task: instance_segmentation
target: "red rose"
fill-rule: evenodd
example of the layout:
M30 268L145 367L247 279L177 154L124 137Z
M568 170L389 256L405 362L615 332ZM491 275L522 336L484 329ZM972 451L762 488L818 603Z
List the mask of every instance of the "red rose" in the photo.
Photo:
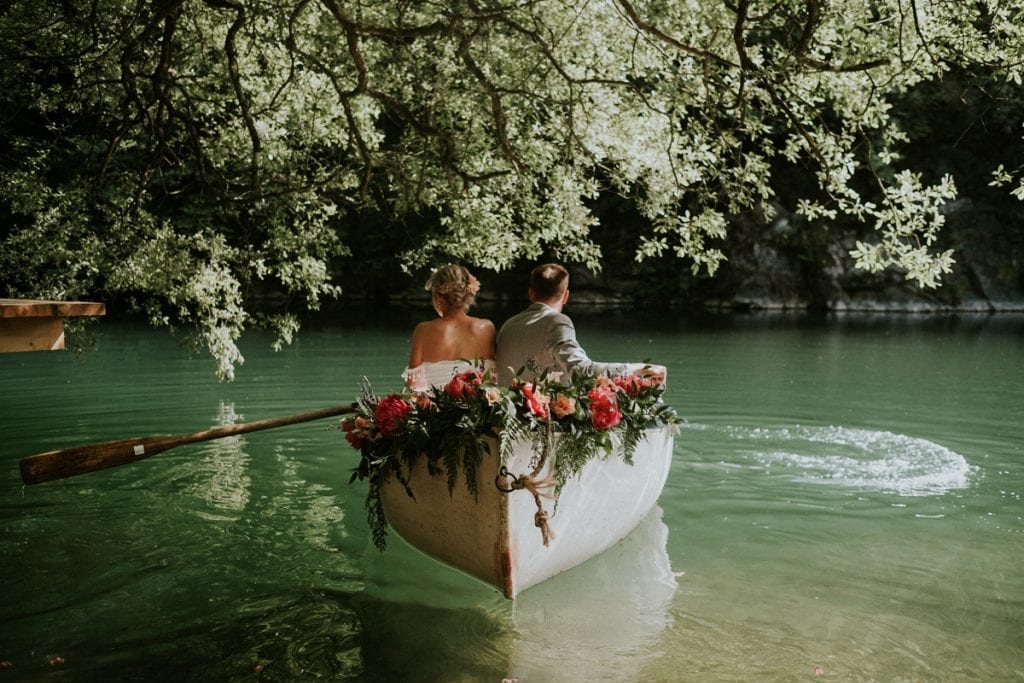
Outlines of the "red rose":
M591 416L591 424L600 431L605 431L614 427L620 422L622 415L618 408L614 393L611 389L596 387L588 392L589 405Z
M482 371L475 369L471 369L455 375L445 388L445 392L454 398L459 399L474 397L478 395L477 387L482 383L483 378Z
M522 383L522 390L525 400L525 404L532 414L538 417L543 418L547 417L548 413L547 408L550 398L542 395L534 394L535 385L531 383Z
M412 411L412 405L400 396L396 395L390 395L380 400L374 411L374 421L382 436L386 438L391 437L395 431L405 419L406 414Z

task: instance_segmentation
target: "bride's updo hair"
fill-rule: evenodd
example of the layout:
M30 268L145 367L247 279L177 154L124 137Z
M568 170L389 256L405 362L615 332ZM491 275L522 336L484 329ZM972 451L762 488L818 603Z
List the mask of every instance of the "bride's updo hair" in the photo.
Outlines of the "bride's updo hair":
M457 265L448 265L440 268L433 273L428 280L425 288L435 294L439 295L448 307L469 307L473 302L474 298L480 287L480 283L465 267Z

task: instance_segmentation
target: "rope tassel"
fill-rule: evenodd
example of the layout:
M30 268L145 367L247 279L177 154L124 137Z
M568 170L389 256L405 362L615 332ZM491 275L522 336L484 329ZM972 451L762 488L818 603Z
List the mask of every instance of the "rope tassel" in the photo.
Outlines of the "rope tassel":
M540 498L536 498L538 510L534 517L536 526L541 529L543 545L546 547L549 545L549 541L554 539L555 535L548 524L548 517L547 513L543 508L539 499Z
M537 508L534 518L535 524L541 531L544 546L548 546L550 540L554 539L555 535L548 523L548 515L543 506L542 498L554 499L552 491L558 482L553 477L547 477L540 479L534 479L531 473L518 476L512 475L505 466L502 466L494 483L500 492L509 493L518 490L527 490L533 495Z

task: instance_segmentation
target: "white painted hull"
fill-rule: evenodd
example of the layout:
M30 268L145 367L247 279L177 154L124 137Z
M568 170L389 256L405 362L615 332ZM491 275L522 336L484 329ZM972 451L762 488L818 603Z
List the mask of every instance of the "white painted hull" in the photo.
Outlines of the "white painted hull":
M422 459L408 480L416 498L410 498L402 485L393 479L382 487L382 500L390 527L412 546L442 562L494 586L511 599L524 590L596 556L627 536L654 506L664 486L672 459L673 436L669 426L646 430L629 466L616 454L590 461L578 476L563 485L557 501L541 498L553 536L545 547L541 530L535 525L536 503L530 491L500 492L496 485L500 466L495 439L489 443L492 455L485 458L477 473L478 498L471 497L461 477L450 496L445 473L431 478ZM513 476L528 474L534 454L528 442L518 443L506 467ZM535 479L542 479L550 474L552 463L547 463Z

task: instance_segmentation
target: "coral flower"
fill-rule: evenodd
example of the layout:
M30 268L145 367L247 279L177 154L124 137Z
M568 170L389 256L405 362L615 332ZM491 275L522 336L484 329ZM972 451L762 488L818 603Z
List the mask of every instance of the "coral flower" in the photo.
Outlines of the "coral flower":
M643 377L636 375L624 375L614 379L614 385L628 395L634 397L639 395L644 390L654 386L654 380L649 377Z
M551 404L551 412L558 418L564 418L575 413L576 404L575 400L564 394L558 394Z

